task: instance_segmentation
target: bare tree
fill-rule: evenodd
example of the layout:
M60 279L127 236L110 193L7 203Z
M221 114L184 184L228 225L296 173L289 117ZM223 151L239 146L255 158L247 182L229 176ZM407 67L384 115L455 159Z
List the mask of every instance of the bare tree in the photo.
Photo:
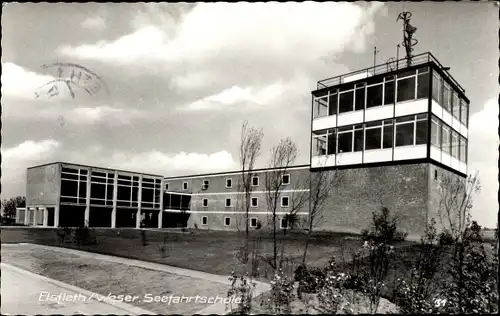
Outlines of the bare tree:
M241 179L238 183L239 192L243 192L240 205L241 210L244 214L245 240L243 251L243 256L242 258L243 262L247 262L248 258L249 236L249 212L251 204L252 183L252 179L254 175L254 168L256 160L260 154L263 135L262 129L257 129L248 126L248 121L244 121L241 132L240 155L239 154L241 169ZM239 222L238 224L238 230L239 228Z
M284 175L287 174L288 168L293 164L297 157L298 151L296 144L289 137L280 140L278 144L271 149L271 154L268 166L269 170L265 173L265 196L267 204L268 212L272 226L273 236L273 256L271 265L275 270L278 266L277 231L277 217L278 205L281 205L282 190L284 189L283 182ZM290 220L296 217L298 212L307 200L306 194L295 191L289 196L287 214L286 218ZM286 235L288 228L283 231ZM280 253L284 254L284 248Z
M336 169L329 171L325 169L325 165L324 163L318 171L310 172L309 191L309 208L307 225L308 231L306 239L302 261L302 264L305 264L310 238L313 231L323 219L323 212L328 198L338 187L342 183L343 175Z
M473 204L473 196L480 192L481 188L477 170L474 175L469 175L466 179L449 174L443 174L440 180L440 184L437 191L439 202L439 207L438 209L441 222L443 225L448 225L449 231L457 243L460 243L464 238L467 228L470 224L470 215Z

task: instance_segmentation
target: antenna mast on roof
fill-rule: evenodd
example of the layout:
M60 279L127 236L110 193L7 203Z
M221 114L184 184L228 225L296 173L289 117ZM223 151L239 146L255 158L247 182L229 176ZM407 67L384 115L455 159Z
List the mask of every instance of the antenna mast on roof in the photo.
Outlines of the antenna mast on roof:
M412 38L413 34L416 32L417 28L409 24L412 13L407 11L405 7L402 12L398 16L397 21L402 20L403 22L403 39L402 46L405 47L406 51L407 66L411 66L411 62L413 47L418 43L417 39Z

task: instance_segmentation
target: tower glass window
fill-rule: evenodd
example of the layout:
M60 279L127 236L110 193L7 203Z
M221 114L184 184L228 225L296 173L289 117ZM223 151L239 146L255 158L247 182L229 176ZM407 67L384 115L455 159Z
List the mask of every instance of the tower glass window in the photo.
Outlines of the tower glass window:
M386 105L390 105L394 103L395 86L395 82L393 78L391 79L387 79L386 77L386 80L384 84L384 104Z
M353 130L351 126L347 127L342 127L338 129L338 153L351 152L352 152L353 144Z
M384 120L383 125L383 148L385 149L392 148L393 146L394 130L394 126L393 119L388 119L390 120Z
M441 122L437 117L433 116L431 122L431 143L432 145L438 147L436 148L441 148L441 134L442 126Z
M414 144L414 116L408 116L406 117L400 118L396 120L396 146L406 146Z
M453 116L458 120L460 120L461 102L461 100L456 92L453 95Z
M354 151L361 151L363 150L364 138L363 124L359 124L354 126Z
M452 157L456 158L457 160L459 157L459 136L457 132L453 130L452 131L452 136L451 153Z
M451 131L449 127L445 125L443 125L442 132L442 143L441 150L446 153L449 154L451 154Z
M427 114L422 114L424 115L419 115L417 116L416 127L416 136L415 143L416 145L425 144L427 143L428 123Z
M428 97L430 92L429 89L429 73L428 68L423 68L425 69L419 69L418 73L417 88L417 98L426 98Z
M367 87L367 102L366 106L367 108L374 107L382 105L383 97L383 86L382 82L378 83L378 84L370 86Z
M339 114L342 113L346 112L353 111L354 93L353 89L352 91L347 91L339 93Z
M415 77L406 77L408 78L398 79L397 82L397 102L399 102L416 99L415 98Z
M327 155L336 154L336 137L337 137L336 133L336 129L330 129L328 132L327 139L328 137L327 150Z
M363 86L356 88L355 101L355 111L362 110L365 108L365 87Z
M330 92L328 104L328 115L336 115L338 110L338 94L336 88L335 90Z
M365 150L381 149L382 147L382 121L378 121L374 122L366 123L365 136Z
M433 75L432 92L432 96L435 101L439 104L441 105L442 103L441 91L442 89L442 80L441 76L434 71L433 70Z
M328 113L328 96L323 94L327 94L327 92L326 92L321 95L316 97L314 103L314 118L326 116Z
M450 86L446 83L444 83L443 90L443 107L449 112L451 112L451 90Z

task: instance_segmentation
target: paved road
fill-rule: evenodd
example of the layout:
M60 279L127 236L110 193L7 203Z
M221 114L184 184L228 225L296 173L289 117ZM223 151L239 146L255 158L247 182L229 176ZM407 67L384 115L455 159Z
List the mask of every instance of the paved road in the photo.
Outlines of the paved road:
M89 315L100 314L115 314L119 315L142 314L151 314L153 313L123 303L107 302L103 297L76 287L32 273L10 265L3 263L1 265L1 315L12 314L31 315L40 314L60 314L64 315L73 314L85 314ZM48 293L52 294L53 299L49 299ZM55 298L59 295L60 299Z

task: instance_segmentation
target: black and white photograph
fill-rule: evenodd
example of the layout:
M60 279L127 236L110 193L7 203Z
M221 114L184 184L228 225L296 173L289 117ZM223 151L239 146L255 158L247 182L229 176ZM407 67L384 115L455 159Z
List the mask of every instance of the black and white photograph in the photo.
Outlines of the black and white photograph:
M85 3L1 3L1 315L51 315L418 314L497 314L499 310L498 268L499 172L499 1L489 1L307 2Z

